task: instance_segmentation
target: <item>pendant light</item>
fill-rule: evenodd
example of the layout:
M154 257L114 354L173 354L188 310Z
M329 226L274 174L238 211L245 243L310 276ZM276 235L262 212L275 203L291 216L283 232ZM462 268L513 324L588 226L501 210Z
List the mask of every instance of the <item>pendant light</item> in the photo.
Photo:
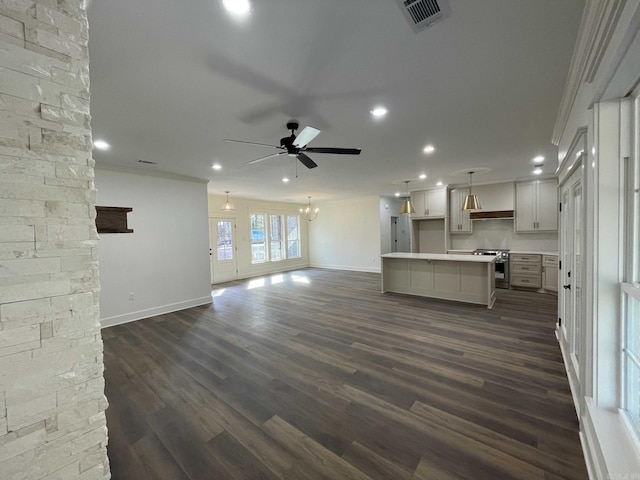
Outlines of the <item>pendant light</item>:
M301 215L305 217L310 222L316 219L318 215L319 211L319 208L313 208L310 202L311 196L308 196L308 204L306 208L301 208L300 211Z
M465 197L462 208L463 211L472 211L481 210L481 206L477 196L472 194L472 176L474 172L470 170L469 174L470 178L470 185L469 194Z
M233 202L232 204L229 200L229 191L225 191L226 195L226 200L222 208L223 211L233 211L234 209Z
M402 214L411 214L415 213L415 210L411 202L410 197L409 189L408 188L409 180L405 180L406 187L407 193L407 197L406 199L402 204L400 212Z

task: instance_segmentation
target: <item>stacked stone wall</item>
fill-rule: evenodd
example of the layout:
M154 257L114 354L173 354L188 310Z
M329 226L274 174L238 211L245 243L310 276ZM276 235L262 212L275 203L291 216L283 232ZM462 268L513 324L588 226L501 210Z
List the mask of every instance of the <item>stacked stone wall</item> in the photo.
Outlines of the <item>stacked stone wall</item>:
M90 119L88 36L85 0L0 0L0 478L16 480L47 479L104 479L110 477L106 452L107 436L103 374L102 341L100 331L98 297L97 235L95 228L95 198Z

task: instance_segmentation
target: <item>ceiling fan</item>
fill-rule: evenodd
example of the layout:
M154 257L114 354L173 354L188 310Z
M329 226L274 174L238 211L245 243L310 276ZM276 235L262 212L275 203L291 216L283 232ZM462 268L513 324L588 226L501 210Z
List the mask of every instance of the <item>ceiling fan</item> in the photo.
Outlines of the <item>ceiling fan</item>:
M359 155L362 149L354 148L314 147L307 147L307 144L320 134L320 130L310 126L305 127L296 137L295 131L299 128L299 123L295 120L291 120L286 124L287 129L291 131L291 135L280 139L280 145L274 145L230 139L224 139L225 142L230 142L264 146L275 148L282 151L247 162L247 164L254 164L277 156L286 155L296 158L309 169L319 166L304 152L310 152L324 154L353 155Z

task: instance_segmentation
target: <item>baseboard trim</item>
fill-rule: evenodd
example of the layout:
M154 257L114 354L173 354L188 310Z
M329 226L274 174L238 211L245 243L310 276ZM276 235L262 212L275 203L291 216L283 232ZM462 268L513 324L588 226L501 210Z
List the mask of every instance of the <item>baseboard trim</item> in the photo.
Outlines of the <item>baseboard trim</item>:
M381 273L380 267L375 267L371 268L363 267L350 266L340 265L331 265L315 263L311 263L309 266L312 268L317 268L333 270L352 271L370 273Z
M208 296L175 303L164 305L125 314L100 319L101 328L105 328L127 323L158 315L169 313L194 307L212 303L212 296Z

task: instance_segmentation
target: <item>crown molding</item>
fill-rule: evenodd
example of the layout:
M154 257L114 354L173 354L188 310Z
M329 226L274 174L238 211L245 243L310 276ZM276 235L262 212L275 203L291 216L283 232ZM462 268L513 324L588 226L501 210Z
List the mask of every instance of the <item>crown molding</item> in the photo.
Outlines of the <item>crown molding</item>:
M210 183L208 179L193 177L159 170L147 171L141 169L107 164L100 162L101 163L96 162L95 169L98 170L103 170L112 171L145 176L150 176L171 179L207 184Z
M580 87L583 82L592 83L599 70L602 60L621 17L622 11L628 0L587 0L565 86L551 140L554 145L558 146L566 128L572 109Z

